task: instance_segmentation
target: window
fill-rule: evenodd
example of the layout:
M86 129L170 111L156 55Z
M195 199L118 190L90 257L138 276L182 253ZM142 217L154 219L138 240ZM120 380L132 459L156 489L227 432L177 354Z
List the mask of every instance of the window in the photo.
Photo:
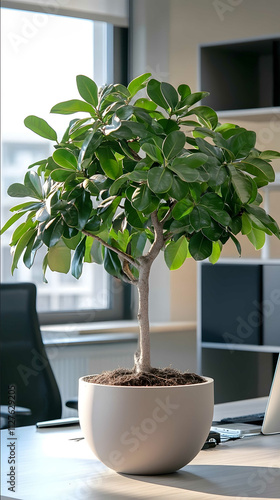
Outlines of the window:
M105 22L27 11L2 8L2 171L1 188L2 212L1 216L2 224L10 217L10 207L27 199L12 199L7 194L7 187L14 182L22 182L27 166L51 153L48 141L37 136L25 127L23 121L27 115L33 114L46 119L61 137L67 125L67 117L48 114L51 107L58 102L79 97L76 87L76 75L83 74L93 78L99 85L113 81L113 26ZM30 271L21 263L12 278L10 273L11 263L9 240L13 229L2 236L1 273L2 281L8 282L19 281L31 281L36 284L38 293L37 307L43 322L89 321L122 317L122 308L123 286L111 279L100 265L85 264L82 277L78 281L73 276L47 272L48 285L43 283L40 255L36 255L36 261Z

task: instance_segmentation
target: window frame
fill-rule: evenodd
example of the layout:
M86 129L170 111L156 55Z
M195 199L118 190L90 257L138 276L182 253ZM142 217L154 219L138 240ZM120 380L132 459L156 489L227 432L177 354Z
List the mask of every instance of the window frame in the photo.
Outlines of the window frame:
M65 311L38 312L39 320L40 325L65 324L74 323L81 323L130 319L132 318L132 297L131 286L112 276L108 275L109 291L109 307L105 309L84 309L80 311L69 310ZM127 86L128 64L128 28L111 24L108 20L104 19L107 24L106 43L107 58L106 77L109 80L103 83L121 83ZM4 2L1 7L10 9L38 13L42 13L42 8L34 6L30 7L28 3L11 2ZM95 16L89 17L78 11L64 11L57 10L57 12L48 12L52 15L63 16L94 21L102 21L102 19L95 19ZM98 37L98 30L94 30L93 44L96 35ZM96 64L95 49L94 49L94 68Z

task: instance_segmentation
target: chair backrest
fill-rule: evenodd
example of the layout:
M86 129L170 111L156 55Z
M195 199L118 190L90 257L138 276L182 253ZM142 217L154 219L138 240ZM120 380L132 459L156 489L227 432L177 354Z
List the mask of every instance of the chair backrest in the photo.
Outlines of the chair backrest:
M26 415L17 417L16 425L30 425L42 420L60 418L62 410L60 393L49 362L42 340L36 307L36 286L31 283L17 283L15 284L0 284L0 293L1 349L0 353L1 359L1 405L7 405L9 398L9 386L15 386L16 396L15 405L29 408L32 412L31 416Z

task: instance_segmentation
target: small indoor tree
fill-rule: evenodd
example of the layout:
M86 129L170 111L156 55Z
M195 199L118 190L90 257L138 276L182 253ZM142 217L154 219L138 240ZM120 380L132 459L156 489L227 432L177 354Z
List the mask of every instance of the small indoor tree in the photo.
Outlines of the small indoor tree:
M53 128L44 120L35 116L27 116L24 124L34 132L54 143L53 155L29 166L22 184L12 184L7 191L11 197L29 197L34 199L11 208L13 215L3 228L2 233L26 214L26 220L17 227L12 236L11 245L13 254L12 273L16 268L22 254L25 266L31 267L38 249L44 245L46 252L43 262L44 275L48 267L53 271L67 273L70 269L75 279L80 277L84 262L103 263L105 270L112 275L137 287L139 296L139 346L135 356L134 373L151 372L148 303L150 269L160 251L164 251L165 261L170 270L179 268L188 256L200 261L208 258L213 264L218 260L223 246L229 240L233 241L239 254L242 248L236 236L241 233L247 236L257 250L264 244L266 234L280 237L277 222L261 208L262 198L258 189L274 181L275 175L270 160L280 157L280 153L273 151L261 152L255 148L256 133L233 124L219 124L216 112L208 106L193 106L206 96L207 92L192 93L188 85L183 84L176 89L168 83L160 83L147 73L136 78L126 87L120 84L104 86L98 90L95 82L85 76L77 76L77 86L81 98L59 103L52 108L51 113L68 114L83 112L87 117L72 119L61 140Z

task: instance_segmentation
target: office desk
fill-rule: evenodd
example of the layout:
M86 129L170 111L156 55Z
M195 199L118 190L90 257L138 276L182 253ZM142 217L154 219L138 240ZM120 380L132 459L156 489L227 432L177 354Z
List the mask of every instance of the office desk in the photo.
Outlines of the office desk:
M120 475L108 469L94 457L84 440L74 440L82 435L79 426L37 430L34 426L16 428L16 493L9 492L7 488L8 452L9 435L7 430L2 432L2 499L13 498L24 500L110 500L151 499L168 500L185 499L193 500L232 499L236 500L255 499L280 499L280 435L268 436L261 435L240 440L227 442L219 445L215 448L201 451L191 463L176 473L162 476L138 476ZM266 398L261 399L216 405L214 418L218 419L224 416L264 411Z

